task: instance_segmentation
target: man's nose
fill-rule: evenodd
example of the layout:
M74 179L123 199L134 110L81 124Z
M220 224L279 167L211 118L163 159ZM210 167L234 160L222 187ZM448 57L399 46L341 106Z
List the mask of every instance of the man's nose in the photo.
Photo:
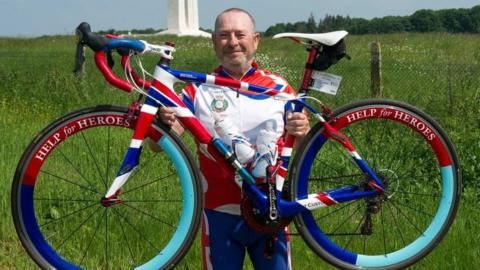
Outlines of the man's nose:
M239 41L234 33L231 33L229 36L228 41L228 45L233 47L238 45Z

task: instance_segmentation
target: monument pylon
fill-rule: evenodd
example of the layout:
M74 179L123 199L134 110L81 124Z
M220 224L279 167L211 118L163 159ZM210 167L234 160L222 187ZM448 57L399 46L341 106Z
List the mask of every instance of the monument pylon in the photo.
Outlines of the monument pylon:
M196 36L211 37L210 33L200 30L199 27L198 9L197 0L168 0L168 19L167 23L168 29L164 31L156 33L160 35L171 34L179 36Z

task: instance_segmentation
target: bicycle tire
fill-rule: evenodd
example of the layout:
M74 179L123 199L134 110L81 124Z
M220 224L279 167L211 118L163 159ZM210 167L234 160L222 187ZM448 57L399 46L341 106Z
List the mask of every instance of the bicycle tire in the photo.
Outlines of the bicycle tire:
M203 197L199 172L190 151L170 129L155 121L150 128L147 137L156 138L161 137L158 144L164 150L157 154L144 148L138 167L124 186L120 195L122 202L106 208L100 202L110 182L114 179L130 141L136 120L127 117L127 108L108 105L103 105L77 111L60 118L41 131L25 151L17 167L12 185L11 200L13 219L17 233L24 247L32 259L44 269L169 269L174 267L184 256L193 242L199 227L203 205Z
M333 113L332 124L349 138L360 155L384 181L388 193L383 197L378 196L368 199L359 199L296 215L294 221L299 232L306 243L316 254L331 264L342 269L402 269L418 261L430 252L441 240L452 224L458 207L461 193L461 179L458 160L453 145L441 127L429 116L415 107L396 101L381 99L371 99L353 103L340 108ZM339 143L328 139L323 134L323 126L319 123L313 128L302 142L295 157L289 176L291 182L290 193L293 199L303 199L310 193L331 190L346 185L358 186L365 180L363 175L355 175L360 171L354 163L352 158Z

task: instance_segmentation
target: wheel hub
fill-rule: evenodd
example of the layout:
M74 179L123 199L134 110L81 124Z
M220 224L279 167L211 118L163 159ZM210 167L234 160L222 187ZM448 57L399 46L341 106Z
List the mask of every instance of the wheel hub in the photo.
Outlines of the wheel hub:
M373 234L373 220L374 216L380 212L384 202L392 198L396 193L399 187L399 178L397 174L393 171L389 169L382 169L377 172L377 176L379 177L382 182L384 186L384 192L380 193L377 195L366 199L366 205L364 218L362 224L360 228L362 234L367 235Z

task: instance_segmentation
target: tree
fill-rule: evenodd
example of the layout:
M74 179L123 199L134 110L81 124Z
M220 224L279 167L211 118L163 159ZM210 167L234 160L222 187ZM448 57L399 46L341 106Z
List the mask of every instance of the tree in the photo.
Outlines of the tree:
M294 32L304 33L308 32L308 28L306 23L304 22L296 22L294 25Z
M306 26L306 31L309 33L313 33L317 32L317 22L316 24L315 19L312 13L310 13L310 15L307 21Z
M268 27L264 34L266 36L272 36L279 33L286 32L286 25L283 23L279 23L272 26Z
M340 15L327 15L316 23L312 12L306 22L300 22L283 24L277 24L267 29L264 35L269 36L282 32L326 32L344 29L353 34L383 33L404 32L409 32L413 31L422 32L443 31L455 33L480 33L480 4L469 9L447 9L435 11L425 9L417 11L410 16L388 16L381 18L375 18L371 20L356 18L345 17Z
M472 22L472 29L473 33L480 33L480 5L479 5L470 9L469 14L469 16Z
M410 21L413 27L414 32L415 31L422 32L428 32L439 31L443 30L441 22L439 18L435 12L431 10L427 10L423 9L417 11L411 16Z

